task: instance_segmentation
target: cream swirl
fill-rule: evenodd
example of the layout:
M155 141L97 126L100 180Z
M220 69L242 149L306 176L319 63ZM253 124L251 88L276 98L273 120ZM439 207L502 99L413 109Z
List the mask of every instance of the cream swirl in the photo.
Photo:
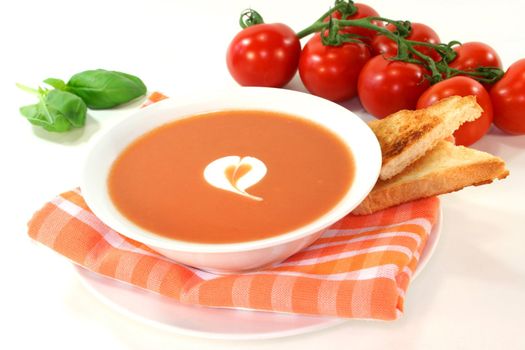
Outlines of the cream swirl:
M226 156L215 160L207 165L203 172L204 178L209 184L217 188L235 193L254 200L261 201L264 199L250 194L245 191L250 187L256 184L263 179L267 172L267 167L262 161L254 157L247 156L243 157L237 156Z

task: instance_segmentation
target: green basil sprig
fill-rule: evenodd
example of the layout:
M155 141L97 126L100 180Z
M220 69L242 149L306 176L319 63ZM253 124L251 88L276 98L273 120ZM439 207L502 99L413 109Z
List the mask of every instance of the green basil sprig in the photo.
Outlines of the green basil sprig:
M56 89L54 90L40 88L34 89L18 84L16 85L23 90L37 95L39 99L38 103L26 106L20 108L21 114L31 123L49 131L64 132L74 128L79 128L85 125L87 107L94 109L109 109L131 101L146 94L147 88L140 78L126 73L99 69L95 70L89 70L73 75L67 83L60 79L52 78L43 81Z
M73 128L79 128L85 126L87 107L83 100L79 97L69 92L60 90L34 89L18 84L17 85L23 90L37 95L39 99L38 103L20 107L20 113L32 124L42 127L46 130L56 132L63 132L68 131Z
M147 88L140 78L132 75L120 72L99 69L95 70L89 70L76 74L70 78L67 84L62 80L54 78L49 78L43 81L57 89L70 92L82 98L82 99L90 109L105 109L112 108L135 99L146 94Z

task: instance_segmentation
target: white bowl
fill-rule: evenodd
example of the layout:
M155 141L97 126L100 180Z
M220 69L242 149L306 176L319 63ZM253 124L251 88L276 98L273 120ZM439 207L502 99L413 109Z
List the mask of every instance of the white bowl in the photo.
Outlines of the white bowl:
M381 152L376 137L366 124L356 115L339 105L313 95L282 89L246 87L231 90L188 97L183 99L167 99L140 110L116 125L98 139L88 155L82 175L81 189L86 202L95 215L111 228L123 235L145 244L160 253L178 262L216 273L233 273L256 269L280 262L313 242L331 225L349 213L365 198L376 182L381 166ZM126 147L139 136L166 123L197 114L214 111L233 109L270 110L298 116L315 122L324 126L340 137L352 152L355 164L355 175L353 183L341 201L327 213L313 222L297 229L280 235L260 240L237 243L219 244L204 244L176 240L157 235L138 226L122 215L113 204L108 194L107 183L108 175L113 162Z

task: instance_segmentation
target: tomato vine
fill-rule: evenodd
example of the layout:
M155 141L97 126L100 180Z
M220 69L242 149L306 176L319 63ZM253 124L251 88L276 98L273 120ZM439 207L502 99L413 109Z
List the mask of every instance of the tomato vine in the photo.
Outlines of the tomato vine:
M390 61L399 61L417 64L423 66L430 73L425 76L431 84L459 75L468 76L482 83L492 84L501 79L504 73L499 67L479 67L473 70L462 70L453 68L448 64L456 58L457 54L452 47L462 44L455 40L445 43L434 44L425 42L406 39L411 32L411 21L395 20L383 17L368 17L356 19L347 19L357 12L357 8L352 0L336 0L332 8L326 12L313 23L306 28L296 33L299 39L314 33L319 33L322 39L323 44L329 46L339 46L345 43L365 43L362 36L347 32L343 29L351 27L358 27L374 31L379 35L383 35L396 43L398 48L396 56L386 57ZM251 8L242 12L240 23L242 28L263 23L262 16L256 11ZM428 47L436 51L441 58L437 60L417 50L418 46ZM376 22L392 24L396 30L391 31L381 25ZM340 13L342 19L338 19L333 16L336 12Z

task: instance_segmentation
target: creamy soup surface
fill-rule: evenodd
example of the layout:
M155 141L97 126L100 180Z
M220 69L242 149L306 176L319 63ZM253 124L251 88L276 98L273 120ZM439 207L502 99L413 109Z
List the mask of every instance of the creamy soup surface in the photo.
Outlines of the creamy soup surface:
M119 211L132 222L156 234L178 240L199 243L227 243L251 241L279 235L314 221L330 210L341 200L353 181L354 165L352 154L341 140L329 130L308 120L280 113L254 110L232 110L196 115L166 124L147 133L130 144L113 163L108 179L108 188L111 199Z

